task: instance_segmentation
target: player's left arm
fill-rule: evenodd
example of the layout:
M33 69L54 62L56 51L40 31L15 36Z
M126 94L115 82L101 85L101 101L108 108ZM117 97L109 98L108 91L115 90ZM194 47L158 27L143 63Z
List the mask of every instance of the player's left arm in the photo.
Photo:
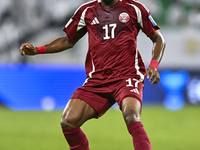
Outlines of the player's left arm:
M150 35L150 39L151 39L153 43L152 58L151 64L149 66L146 71L147 79L149 79L150 83L152 80L152 84L157 84L160 80L160 76L158 70L157 72L157 68L162 59L166 44L163 36L160 31L161 30L156 30L156 31L151 37Z

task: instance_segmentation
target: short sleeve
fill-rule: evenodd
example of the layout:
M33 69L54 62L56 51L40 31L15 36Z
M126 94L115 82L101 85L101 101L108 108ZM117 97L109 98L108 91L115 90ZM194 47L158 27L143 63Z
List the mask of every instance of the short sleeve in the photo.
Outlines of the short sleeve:
M140 4L139 8L140 8L142 20L140 26L143 32L149 37L155 33L156 31L156 30L160 29L160 28L154 20L150 13L149 9L143 4Z
M63 30L66 34L69 39L75 42L76 42L86 34L87 32L86 24L83 17L82 16L83 12L82 10L84 9L80 8L79 8L72 17L66 25Z

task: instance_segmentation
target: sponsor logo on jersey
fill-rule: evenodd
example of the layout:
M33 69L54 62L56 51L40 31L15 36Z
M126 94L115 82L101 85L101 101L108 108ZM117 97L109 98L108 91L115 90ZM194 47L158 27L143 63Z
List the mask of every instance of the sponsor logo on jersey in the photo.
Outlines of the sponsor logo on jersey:
M92 25L99 24L100 23L96 17L95 17L91 24Z
M128 13L124 12L120 14L119 17L120 22L125 23L127 23L130 19L130 17Z

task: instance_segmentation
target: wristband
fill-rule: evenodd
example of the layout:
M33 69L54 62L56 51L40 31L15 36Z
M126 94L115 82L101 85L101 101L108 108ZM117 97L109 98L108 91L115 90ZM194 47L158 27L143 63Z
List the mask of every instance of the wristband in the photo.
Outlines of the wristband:
M152 60L151 61L149 67L153 67L157 70L159 65L158 61L154 59Z
M37 54L44 54L46 51L46 47L44 46L40 46L35 48L38 50Z

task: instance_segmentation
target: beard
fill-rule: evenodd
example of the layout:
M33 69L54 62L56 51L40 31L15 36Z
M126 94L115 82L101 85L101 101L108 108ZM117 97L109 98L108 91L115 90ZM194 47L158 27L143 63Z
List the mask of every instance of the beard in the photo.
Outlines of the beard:
M114 0L102 0L104 3L108 5L112 3Z

